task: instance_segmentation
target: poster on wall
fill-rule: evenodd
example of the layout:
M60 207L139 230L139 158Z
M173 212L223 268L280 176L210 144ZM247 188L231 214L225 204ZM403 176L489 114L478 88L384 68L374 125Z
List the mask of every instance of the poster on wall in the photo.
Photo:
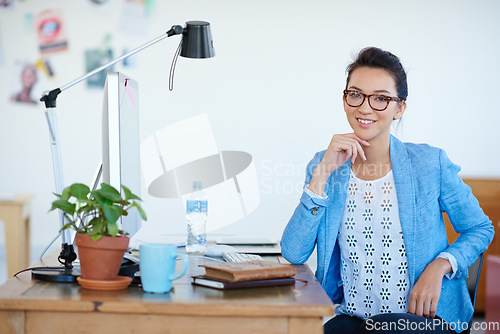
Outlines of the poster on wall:
M113 58L113 51L110 49L93 49L85 51L86 72L89 72L101 66L110 62ZM104 87L105 82L107 73L113 71L113 66L112 66L94 75L87 79L87 87Z
M61 12L58 10L47 10L40 13L36 16L35 23L39 44L39 49L42 54L64 51L68 49L68 43L64 21Z
M128 68L133 68L137 67L137 55L133 55L126 58L122 61L122 66ZM122 52L122 54L125 54L131 51L131 49L125 48L124 48Z
M148 31L149 26L149 22L148 18L150 11L151 1L137 0L124 0L120 17L120 21L119 25L121 30L126 33L130 33L140 35L146 35Z
M42 93L40 89L41 86L40 81L40 76L34 65L30 63L18 61L13 68L12 82L11 86L13 90L10 95L10 101L14 103L22 103L36 106Z
M0 0L0 9L4 8L8 8L13 6L12 5L14 1L12 0Z

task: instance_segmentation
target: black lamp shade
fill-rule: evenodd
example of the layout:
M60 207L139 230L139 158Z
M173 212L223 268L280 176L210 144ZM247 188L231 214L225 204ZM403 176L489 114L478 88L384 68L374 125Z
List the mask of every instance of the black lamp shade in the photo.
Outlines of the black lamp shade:
M188 58L210 58L215 56L210 26L209 22L201 21L187 21L183 34L183 38L180 56Z

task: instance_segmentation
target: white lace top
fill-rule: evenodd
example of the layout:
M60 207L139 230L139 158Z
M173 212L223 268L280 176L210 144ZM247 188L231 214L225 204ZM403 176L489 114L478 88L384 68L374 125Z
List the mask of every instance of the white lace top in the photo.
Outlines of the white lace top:
M343 284L344 298L335 313L353 315L364 319L380 313L406 312L410 292L408 266L407 258L399 216L396 190L392 171L382 178L371 181L359 180L351 170L347 197L338 239L341 252L341 276Z

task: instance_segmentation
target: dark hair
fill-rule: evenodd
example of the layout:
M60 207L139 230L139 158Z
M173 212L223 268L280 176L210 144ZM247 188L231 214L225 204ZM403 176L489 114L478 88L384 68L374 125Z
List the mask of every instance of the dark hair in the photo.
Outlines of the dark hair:
M375 47L368 47L361 50L354 61L347 66L346 73L348 74L346 82L346 89L353 71L361 67L381 68L387 71L391 74L395 81L398 97L405 100L407 99L408 92L407 79L405 71L398 57L391 53Z

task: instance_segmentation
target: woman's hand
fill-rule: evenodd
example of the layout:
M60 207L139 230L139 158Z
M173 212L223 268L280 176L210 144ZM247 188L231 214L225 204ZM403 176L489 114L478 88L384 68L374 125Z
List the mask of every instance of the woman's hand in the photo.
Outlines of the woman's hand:
M410 298L407 313L434 318L436 314L437 306L440 296L442 281L445 274L451 272L451 266L448 260L441 258L437 258L428 265L414 286L410 294Z
M350 157L353 164L359 155L363 160L367 160L362 146L369 146L370 144L366 141L360 138L353 133L347 134L338 134L334 135L321 162L314 171L309 187L310 190L319 195L323 194L326 182L333 171L334 171L347 161Z

